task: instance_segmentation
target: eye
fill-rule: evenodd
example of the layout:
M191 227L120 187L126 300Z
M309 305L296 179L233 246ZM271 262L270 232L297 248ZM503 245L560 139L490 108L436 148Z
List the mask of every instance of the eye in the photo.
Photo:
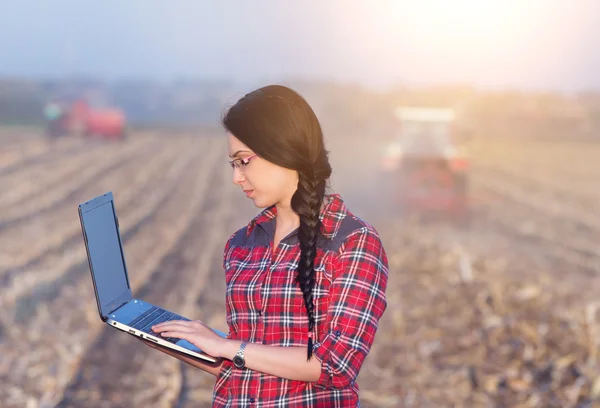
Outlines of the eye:
M244 159L236 159L229 162L232 168L233 169L238 168L242 168L244 167L250 162Z
M254 155L244 158L235 159L231 161L230 162L232 168L244 169L250 162L253 158L257 157L256 153Z

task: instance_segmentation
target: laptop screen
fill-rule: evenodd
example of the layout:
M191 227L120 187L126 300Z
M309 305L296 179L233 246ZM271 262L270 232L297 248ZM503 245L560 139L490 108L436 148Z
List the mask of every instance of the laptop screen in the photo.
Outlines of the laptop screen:
M110 303L129 289L124 262L119 241L112 199L90 210L83 213L82 217L88 244L89 255L92 266L97 291L103 314L107 314L111 311L106 309Z

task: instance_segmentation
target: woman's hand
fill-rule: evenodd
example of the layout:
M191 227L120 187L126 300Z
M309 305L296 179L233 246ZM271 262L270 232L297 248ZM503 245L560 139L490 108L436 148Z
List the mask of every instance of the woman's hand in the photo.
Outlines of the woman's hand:
M216 333L201 321L192 321L174 320L155 325L151 328L154 332L159 333L163 337L177 338L186 340L199 348L205 353L215 357L223 357L223 350L227 340Z

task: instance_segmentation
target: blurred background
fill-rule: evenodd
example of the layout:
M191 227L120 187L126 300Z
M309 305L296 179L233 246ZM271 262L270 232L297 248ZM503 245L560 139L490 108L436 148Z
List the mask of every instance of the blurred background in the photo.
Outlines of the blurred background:
M134 295L226 330L222 254L226 239L258 212L232 183L220 114L247 92L272 82L299 90L319 115L334 170L330 190L340 193L352 212L376 226L389 256L388 308L359 378L362 407L600 407L600 386L598 293L600 260L600 3L594 0L497 0L255 1L101 1L0 1L0 376L0 407L210 407L214 379L103 325L98 316L76 205L111 190L115 195Z

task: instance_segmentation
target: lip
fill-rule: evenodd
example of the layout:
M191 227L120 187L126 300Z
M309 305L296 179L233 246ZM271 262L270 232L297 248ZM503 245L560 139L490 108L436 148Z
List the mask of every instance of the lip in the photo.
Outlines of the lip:
M254 190L243 190L247 197L249 198L252 194Z

